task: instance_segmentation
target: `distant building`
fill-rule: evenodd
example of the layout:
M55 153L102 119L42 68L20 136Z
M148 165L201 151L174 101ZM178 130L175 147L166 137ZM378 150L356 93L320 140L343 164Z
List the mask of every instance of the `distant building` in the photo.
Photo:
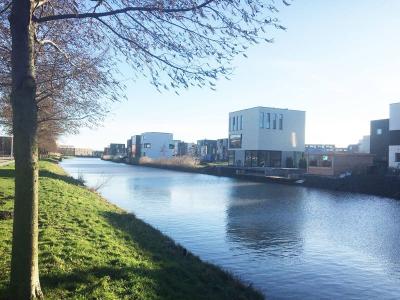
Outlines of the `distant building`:
M358 153L359 153L359 144L351 144L347 147L347 151L345 152Z
M134 135L127 141L129 141L127 149L127 154L129 159L139 159L141 155L141 146L142 136L140 135Z
M75 147L70 145L62 145L58 146L58 152L62 154L64 156L75 156Z
M228 149L229 143L227 138L223 138L225 139L218 139L217 141L216 160L219 161L228 161Z
M0 156L10 156L14 155L11 153L13 152L12 147L12 137L6 136L0 136Z
M128 139L126 145L126 150L127 158L130 158L128 159L132 158L132 137Z
M370 136L368 135L364 136L363 136L362 140L361 138L358 144L359 146L359 153L365 153L369 154L370 152Z
M141 157L148 157L153 159L166 158L172 158L174 149L175 146L173 142L173 133L153 132L145 132L147 133L142 133L141 138Z
M103 153L103 151L95 150L97 151L93 151L93 157L98 157L98 158L102 157Z
M197 155L200 159L202 161L211 162L215 161L216 156L217 152L217 142L218 141L214 140L202 139L204 140L198 140L197 143L197 151L198 151Z
M197 152L198 152L197 148L197 144L193 143L186 143L186 147L187 151L186 155L194 157L197 156Z
M305 112L303 111L264 107L255 107L229 113L229 165L252 167L297 167L299 161L303 155L305 148Z
M109 147L109 151L108 155L115 156L124 156L126 155L126 151L125 144L111 143Z
M60 153L64 156L68 156L87 157L92 157L93 155L93 150L88 148L77 148L73 146L69 145L62 145L58 146L58 152Z
M380 120L375 120L371 121L370 130L370 153L374 155L374 160L375 164L380 166L387 167L388 165L389 143L389 119L382 119Z
M305 153L308 154L323 154L336 151L335 150L335 145L331 144L306 144L305 147Z
M74 156L81 157L92 157L93 155L93 150L88 148L75 148L75 152Z

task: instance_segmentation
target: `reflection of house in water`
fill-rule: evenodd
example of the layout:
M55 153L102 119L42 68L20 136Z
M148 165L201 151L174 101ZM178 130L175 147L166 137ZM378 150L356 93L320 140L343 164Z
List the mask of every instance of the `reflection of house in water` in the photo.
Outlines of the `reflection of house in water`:
M249 183L245 184L239 182L236 186L232 186L229 205L227 212L227 220L226 233L229 240L242 246L255 250L266 250L271 251L271 256L276 251L288 250L288 256L297 255L296 253L302 250L302 231L304 220L303 215L298 213L302 211L299 206L304 198L305 189L300 187L288 187L282 188L282 185Z

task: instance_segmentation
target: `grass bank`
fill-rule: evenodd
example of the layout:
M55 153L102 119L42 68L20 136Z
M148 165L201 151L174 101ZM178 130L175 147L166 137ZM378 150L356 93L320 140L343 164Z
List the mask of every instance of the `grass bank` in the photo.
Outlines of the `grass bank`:
M51 162L41 162L40 183L40 209L39 258L41 283L46 299L263 299L261 295L211 264L204 263L155 229L106 201L95 193L90 191L72 178L66 175L60 167ZM0 299L6 299L10 268L12 218L6 217L0 220ZM12 166L0 167L0 212L12 212L14 190L13 183L14 171Z

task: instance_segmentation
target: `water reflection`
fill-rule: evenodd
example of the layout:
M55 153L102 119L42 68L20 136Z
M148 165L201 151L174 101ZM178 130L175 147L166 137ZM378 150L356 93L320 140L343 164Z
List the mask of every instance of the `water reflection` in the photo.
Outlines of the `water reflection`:
M256 183L247 183L249 184L232 185L230 189L230 199L227 210L227 236L230 242L237 243L255 250L264 251L270 255L277 255L298 256L302 250L303 242L301 237L302 225L304 221L303 211L298 207L301 206L301 201L295 201L296 198L303 199L302 194L305 192L303 188L288 188L278 185L268 185Z

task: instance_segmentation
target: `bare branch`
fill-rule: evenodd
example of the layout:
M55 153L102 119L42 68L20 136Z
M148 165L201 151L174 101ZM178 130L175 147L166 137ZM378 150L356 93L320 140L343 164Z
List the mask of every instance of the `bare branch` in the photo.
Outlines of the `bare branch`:
M12 2L11 1L7 4L6 4L4 8L0 10L0 15L7 11L11 6Z
M208 0L200 4L188 7L176 8L161 8L160 6L150 5L152 6L134 7L129 6L119 9L103 12L98 13L94 12L88 13L66 14L53 15L36 18L34 15L33 19L35 22L40 23L57 20L72 19L97 18L98 18L131 12L136 11L149 12L170 13L174 13L194 11L198 10L215 1L216 0Z

